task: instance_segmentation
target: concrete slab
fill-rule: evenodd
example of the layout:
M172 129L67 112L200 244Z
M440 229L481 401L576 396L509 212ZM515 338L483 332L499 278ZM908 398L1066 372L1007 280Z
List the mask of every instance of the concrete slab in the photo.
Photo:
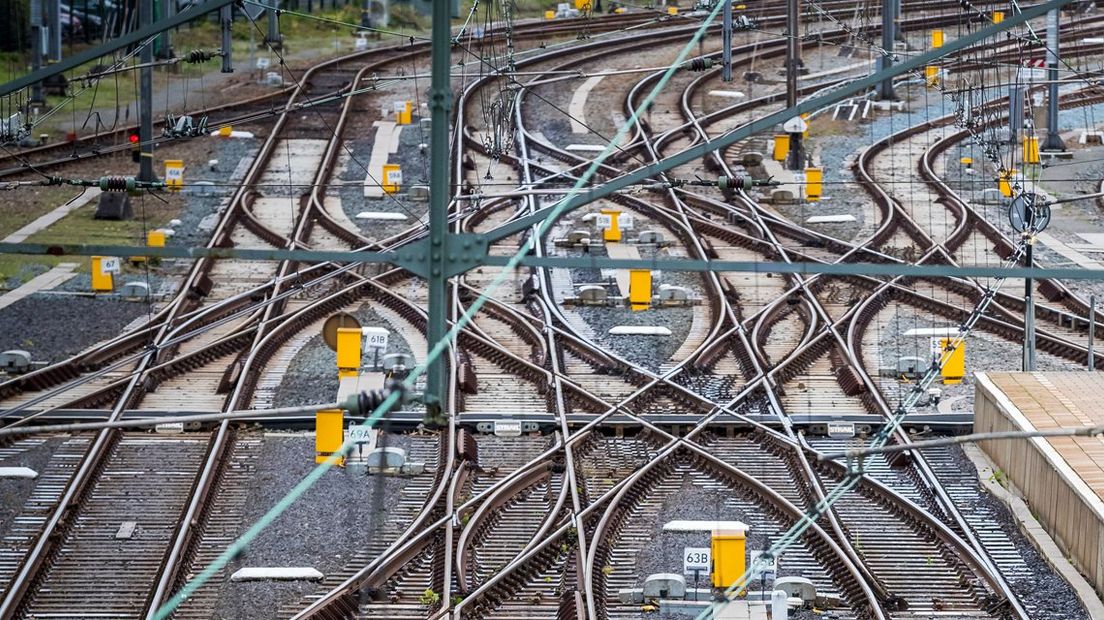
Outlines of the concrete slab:
M744 99L747 95L744 93L739 91L719 90L710 90L707 95L725 98L740 99Z
M958 335L959 331L957 327L942 327L940 328L914 328L907 330L904 334L905 337L952 337Z
M639 335L668 336L672 334L671 330L665 327L657 326L617 326L610 329L608 333L612 335Z
M619 243L608 243L606 246L607 254L610 258L622 260L639 260L640 256L639 249L634 245ZM630 275L628 270L623 269L613 270L621 298L628 298L629 294L629 287Z
M76 275L77 263L61 263L45 273L39 275L19 287L8 292L0 297L0 309L7 307L37 292L52 289Z
M37 478L38 474L35 470L25 467L0 467L0 478L17 479L32 479Z
M380 184L382 180L382 166L388 163L389 155L397 150L397 135L402 128L392 121L375 121L376 133L368 164L368 173L365 177L364 184L364 196L368 198L381 198L385 195ZM394 144L395 150L391 149Z
M47 228L75 210L87 204L99 196L103 192L98 188L85 188L85 191L71 199L64 204L43 215L2 239L3 243L21 243L34 234Z
M233 582L254 581L270 581L274 580L285 581L301 580L316 581L323 579L324 575L313 567L248 567L237 570L231 577Z
M856 219L853 215L847 214L841 214L837 215L824 215L814 216L807 218L806 223L814 224L821 223L843 223L856 221Z
M591 152L600 153L604 151L606 147L601 145L575 144L571 144L565 147L565 150L572 152Z
M715 530L723 530L727 531L738 530L747 531L750 527L743 522L737 521L701 520L673 520L664 524L663 531L696 532L711 532Z
M128 540L132 538L137 526L137 522L133 521L126 521L121 523L119 528L115 535L115 539L120 540Z
M374 220L397 221L404 221L408 219L407 215L401 213L389 212L382 212L364 211L356 214L355 218L362 220Z
M576 134L585 134L590 132L585 123L585 112L586 102L590 92L601 82L604 76L598 76L593 76L584 81L574 92L570 101L568 110L572 132Z

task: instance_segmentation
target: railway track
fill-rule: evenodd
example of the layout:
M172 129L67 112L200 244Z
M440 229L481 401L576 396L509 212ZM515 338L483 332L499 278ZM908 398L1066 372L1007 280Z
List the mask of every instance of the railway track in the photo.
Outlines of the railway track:
M957 320L979 293L977 283L938 284L869 278L704 276L690 286L703 303L690 309L688 329L667 357L643 365L609 343L595 318L561 304L572 277L542 268L518 272L460 335L450 368L454 411L490 412L507 418L551 411L558 421L555 433L515 440L473 436L453 423L432 439L418 440L417 454L431 466L404 489L378 543L359 553L304 601L289 601L280 614L298 617L638 617L639 608L620 602L619 591L640 585L639 561L654 538L650 529L685 489L725 496L724 510L748 522L758 537L775 538L843 476L837 463L810 464L810 456L839 446L786 429L714 435L708 425L719 418L765 412L788 421L826 409L888 418L895 388L873 378L860 348L887 304L904 302ZM271 403L271 387L310 329L329 313L367 302L394 325L423 330L425 300L419 284L398 270L367 271L320 265L297 271L297 265L199 261L175 301L150 325L58 366L0 386L8 406L47 406L115 403L114 416L133 408L178 409L189 399L203 409L226 410ZM880 462L855 492L823 516L780 561L780 572L806 576L843 607L842 617L1036 617L1008 582L1023 577L1015 546L981 516L960 513L979 496L954 470L947 453L924 454L901 468ZM128 505L110 505L117 466L148 466L180 449L176 470L156 470L174 483L158 504L159 534L141 551L151 559L136 567L152 583L116 600L121 615L153 609L217 554L224 539L234 536L258 441L223 424L206 435L156 436L112 432L98 435L64 492L42 500L55 508L37 536L61 541L22 551L3 607L28 617L52 605L99 605L117 583L52 604L53 585L87 569L67 557L95 558L110 548L77 535L81 518L122 519ZM927 261L953 255L967 226L999 244L1003 238L953 198L930 167L931 155L962 139L959 133L929 124L907 130L857 163L858 183L875 193L871 214L882 218L856 242L829 238L762 206L753 196L677 190L607 200L673 241L669 255L737 260L894 260L885 247L903 229ZM211 241L243 247L388 248L418 236L417 228L372 240L331 211L324 188L337 168L353 97L314 107L305 118L292 113L295 99L357 88L374 66L357 57L311 69L308 90L293 95ZM606 179L694 144L779 104L777 88L752 102L705 112L694 95L714 87L707 76L679 78L648 121L635 126L621 153L599 171ZM516 157L488 153L462 129L456 141L456 188L475 171L509 174L537 187L570 180L587 160L540 136L540 114L525 116L535 94L522 91ZM546 80L600 50L612 59L683 40L689 27L578 45L571 53L536 54L518 65ZM1055 306L1040 306L1037 316L1055 330L1040 332L1043 348L1072 360L1085 354L1077 324L1087 307L1059 283L1051 283ZM911 195L909 206L879 188L879 171L909 164L938 131L938 141L924 152L924 188L952 211L938 228L923 216L935 201ZM454 215L456 231L485 231L540 206L531 194ZM980 325L1001 338L1022 334L1015 295L1004 295L1001 312ZM456 282L452 304L458 315L494 276L476 271ZM185 604L176 617L208 617L222 582L213 581ZM635 437L606 436L601 421L615 413L628 415L644 429ZM741 174L724 154L671 174L687 177L707 171ZM649 418L677 408L701 416L690 428L662 428ZM476 115L474 102L494 76L469 84L458 102L460 123ZM658 74L633 79L623 95L624 118ZM68 402L50 390L82 381L121 359L128 361L92 379ZM312 190L260 195L245 188L286 181ZM394 50L370 57L377 63L402 62L425 50ZM779 45L747 43L740 54L761 50L772 63ZM566 415L582 411L593 417L583 428L569 428ZM492 253L513 253L520 245L516 237L496 244ZM294 150L311 165L290 167L281 156ZM560 252L542 238L537 253ZM821 36L844 41L847 32L832 30ZM132 353L152 341L156 354ZM932 24L930 20L902 23L906 29Z

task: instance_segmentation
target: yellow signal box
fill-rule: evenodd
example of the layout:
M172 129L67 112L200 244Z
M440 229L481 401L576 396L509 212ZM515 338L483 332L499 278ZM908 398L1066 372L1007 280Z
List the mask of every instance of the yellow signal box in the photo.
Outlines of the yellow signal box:
M1023 147L1023 160L1025 164L1039 164L1040 162L1039 141L1037 136L1028 136L1024 138Z
M113 292L113 274L109 267L110 260L118 261L107 257L97 256L92 256L90 265L91 273L91 287L93 292Z
M810 167L805 169L806 187L806 199L811 202L815 202L819 201L822 195L822 189L823 171L819 168Z
M671 16L674 16L678 14L678 8L674 6L671 6L667 7L667 14Z
M180 190L183 186L184 160L165 160L165 177L166 187L171 190Z
M940 29L936 29L931 32L931 45L933 49L942 47L944 44L944 32Z
M410 101L406 101L399 105L397 103L396 116L396 125L408 125L412 124L412 104Z
M358 328L337 328L337 363L339 379L357 376L361 363L362 330Z
M960 163L967 169L972 169L973 160L972 157L960 157Z
M712 582L714 587L726 589L736 582L744 573L746 569L746 529L718 529L712 530L711 551L713 565Z
M316 412L316 463L323 463L339 452L344 442L344 411L340 409L330 409ZM339 457L336 464L340 467L344 467L344 457Z
M790 143L790 136L787 134L774 135L774 146L772 156L773 160L781 162L786 160L789 151Z
M381 182L383 191L388 194L396 193L400 191L402 182L401 166L397 164L383 164L382 169Z
M1015 179L1018 173L1018 171L1014 169L1002 171L998 179L998 188L1003 196L1009 198L1013 197L1013 179Z
M166 243L166 236L164 230L152 230L147 232L147 247L165 247Z
M652 294L652 277L651 270L645 269L631 269L629 283L629 299L631 309L635 311L646 310L650 305Z
M961 384L965 374L965 341L960 342L953 350L949 350L954 340L950 338L938 339L937 347L940 355L941 373L943 384Z
M603 235L604 240L608 242L619 242L623 237L618 225L618 217L621 211L614 209L601 209L600 213L609 217L609 226L605 227Z
M218 131L218 135L221 137L230 137L232 134L232 126L228 125L221 127Z
M1004 18L1004 11L994 11L992 16L992 20L994 24L998 24L1003 22Z
M925 74L926 84L929 86L934 86L938 84L939 78L939 66L929 65L925 67Z
M555 17L555 11L553 10L546 10L544 13L544 18L547 20L553 20Z

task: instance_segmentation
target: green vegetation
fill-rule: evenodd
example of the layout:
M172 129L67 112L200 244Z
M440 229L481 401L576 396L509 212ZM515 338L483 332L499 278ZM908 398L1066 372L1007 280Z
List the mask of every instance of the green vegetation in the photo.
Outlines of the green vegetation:
M426 606L436 605L441 600L441 596L431 588L427 588L420 596L418 600L419 604Z

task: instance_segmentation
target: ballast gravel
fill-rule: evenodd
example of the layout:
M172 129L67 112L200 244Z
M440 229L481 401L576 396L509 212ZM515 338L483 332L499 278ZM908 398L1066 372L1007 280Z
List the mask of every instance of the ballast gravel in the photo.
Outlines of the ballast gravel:
M226 576L243 567L311 566L327 575L344 568L353 551L368 545L386 521L388 508L405 483L405 478L386 476L369 476L346 469L333 468L328 471L279 517L263 530L246 551L229 563ZM277 435L266 435L255 481L248 491L242 531L256 522L314 468L314 435L310 433L288 433ZM230 582L226 580L220 589L216 618L255 620L274 618L280 605L293 604L320 588L316 582ZM409 441L401 435L389 435L387 445L409 449Z
M21 349L30 352L33 361L56 362L75 354L97 343L115 336L134 319L149 312L147 304L114 299L70 295L34 294L0 310L0 350Z

